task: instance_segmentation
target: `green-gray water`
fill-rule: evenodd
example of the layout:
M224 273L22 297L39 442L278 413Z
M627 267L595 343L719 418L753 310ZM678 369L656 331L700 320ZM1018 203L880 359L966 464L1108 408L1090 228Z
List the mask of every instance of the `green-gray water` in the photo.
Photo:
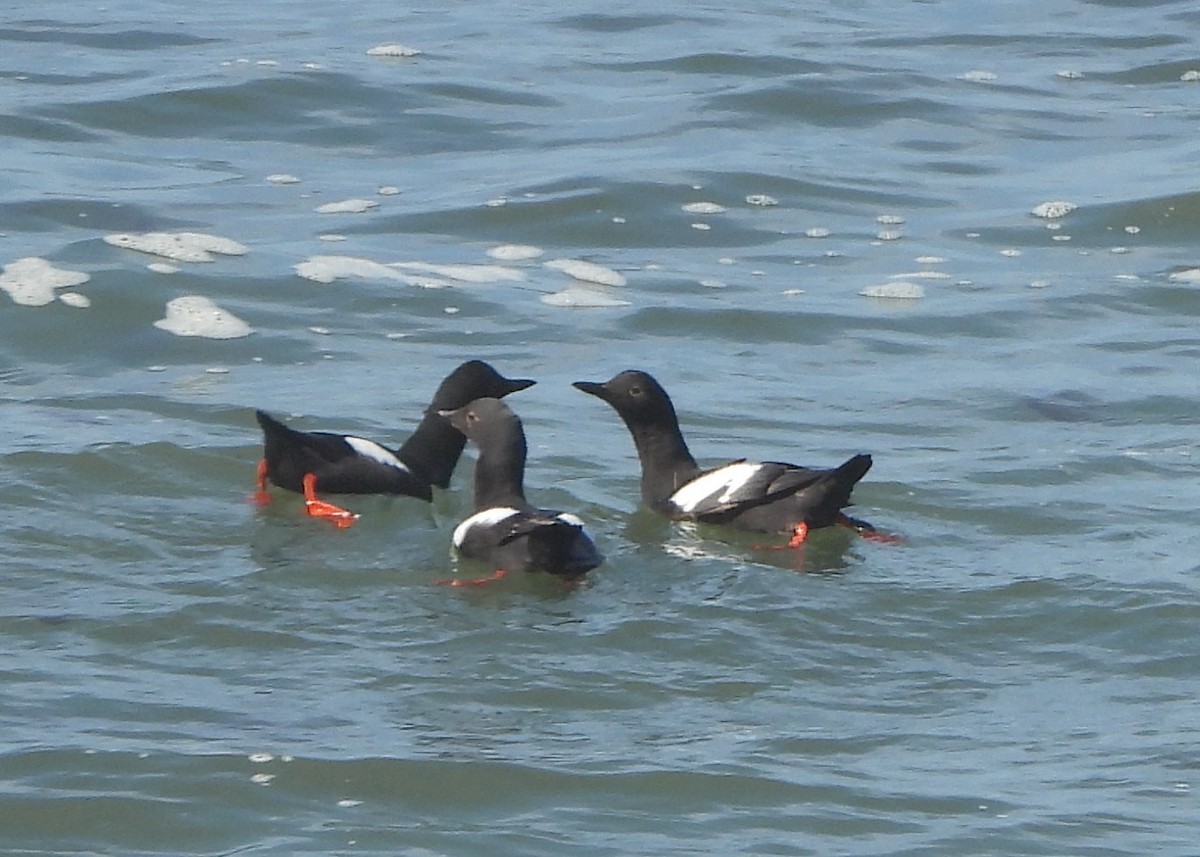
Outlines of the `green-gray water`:
M821 855L1196 855L1200 622L1196 455L1200 197L1195 180L1200 14L1186 2L906 3L700 5L212 3L195 6L137 0L123 5L9 4L0 22L0 264L36 257L90 279L54 289L44 306L0 298L0 851L6 854ZM576 590L537 577L461 591L433 585L453 573L449 533L469 507L470 454L432 508L406 499L349 498L362 520L346 532L304 517L295 494L261 510L247 502L261 446L252 408L271 410L301 428L346 430L397 443L410 431L441 376L469 356L541 383L510 398L530 437L530 497L583 515L608 559ZM637 507L637 462L614 413L569 384L645 367L672 392L694 452L706 464L748 455L823 466L869 451L876 464L855 493L857 514L908 539L893 547L822 531L799 555L754 550L756 538L663 523ZM245 254L175 262L105 243L106 235L197 231L241 243ZM201 295L254 330L243 338L183 337L157 326L170 300ZM556 259L589 261L626 285L573 284ZM923 289L916 300L861 295L900 282ZM359 213L318 214L317 207L357 199L377 204ZM1077 206L1058 218L1031 213L1058 200ZM385 44L420 50L411 57L368 55Z

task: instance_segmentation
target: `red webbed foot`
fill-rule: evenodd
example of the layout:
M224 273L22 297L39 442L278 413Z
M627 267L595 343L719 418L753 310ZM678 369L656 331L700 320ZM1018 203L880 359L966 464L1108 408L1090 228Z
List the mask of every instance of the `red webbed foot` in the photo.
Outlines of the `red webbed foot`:
M359 516L333 504L318 499L315 494L316 486L316 475L309 473L304 476L303 484L306 501L305 506L305 511L309 516L327 519L338 528L347 528L353 525Z
M508 573L502 569L497 569L492 576L477 578L455 578L443 579L435 581L435 585L457 587L485 586L504 579Z
M268 466L265 457L258 462L256 473L256 490L249 498L252 502L258 505L267 505L272 502L272 498L270 494L267 490L267 476Z
M799 522L794 527L790 539L786 544L780 545L755 545L753 549L764 550L780 550L797 549L803 546L807 538L809 527L805 522Z

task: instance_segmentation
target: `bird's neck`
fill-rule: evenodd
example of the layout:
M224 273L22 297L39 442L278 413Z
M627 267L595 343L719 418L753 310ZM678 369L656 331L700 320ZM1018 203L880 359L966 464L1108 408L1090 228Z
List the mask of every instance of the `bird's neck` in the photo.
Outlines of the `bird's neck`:
M425 412L417 428L397 452L397 457L412 470L424 476L432 484L442 488L447 487L466 442L466 438L432 407Z
M510 436L493 438L480 448L475 467L475 479L474 498L476 511L499 506L514 506L519 508L527 505L523 488L523 478L526 459L526 444L522 435L518 433Z
M679 487L692 479L699 473L699 469L687 446L678 425L653 424L630 428L639 457L642 471L641 486L643 501L653 507L660 505Z

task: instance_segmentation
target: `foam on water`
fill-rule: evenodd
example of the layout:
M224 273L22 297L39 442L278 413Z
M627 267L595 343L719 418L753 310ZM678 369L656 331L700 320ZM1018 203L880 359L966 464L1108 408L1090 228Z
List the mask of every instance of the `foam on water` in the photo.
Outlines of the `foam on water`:
M601 288L580 283L571 285L565 290L540 296L540 301L545 304L556 307L571 308L610 308L621 307L630 305L629 301L616 297Z
M80 285L89 281L91 276L87 273L58 268L45 259L38 257L25 257L5 265L0 276L0 288L7 292L15 303L27 306L42 306L54 302L56 289Z
M1067 201L1060 200L1058 201L1051 201L1042 203L1034 207L1030 212L1035 216L1051 220L1059 219L1074 211L1078 207L1074 203Z
M895 274L889 275L889 279L898 280L911 280L916 279L939 280L948 280L951 278L949 274L943 272L926 270Z
M541 248L530 245L500 245L486 250L488 256L499 261L507 261L511 262L532 260L543 255L545 251Z
M86 308L91 306L91 301L87 296L74 292L66 292L59 295L59 300L64 304L76 308Z
M164 318L154 322L155 327L179 336L219 339L229 339L249 336L253 329L244 321L218 306L209 299L198 295L187 295L169 301L166 306L166 314Z
M332 283L339 279L351 278L391 280L407 284L426 285L425 278L415 278L404 273L391 266L368 259L339 255L316 255L292 267L300 277L316 282L327 284Z
M521 270L499 266L460 264L440 264L417 262L396 262L389 266L398 269L433 274L444 278L460 282L480 284L502 282L518 282L527 279Z
M422 51L402 44L391 43L375 46L366 51L367 56L393 58L412 58L422 55Z
M216 235L194 232L150 232L146 233L121 233L106 235L103 240L113 246L183 262L212 262L216 255L240 256L248 253L248 248L237 241Z
M915 300L925 297L924 287L920 284L902 280L900 281L893 281L866 287L858 293L865 297L903 300Z
M314 211L321 214L352 214L363 213L380 206L378 201L360 198L351 198L349 199L327 203L317 206Z
M608 286L625 286L628 282L623 275L612 269L598 264L580 260L559 258L543 263L545 267L565 273L576 280Z
M704 201L685 204L681 208L685 212L693 214L717 214L725 212L727 209L723 206L714 202Z

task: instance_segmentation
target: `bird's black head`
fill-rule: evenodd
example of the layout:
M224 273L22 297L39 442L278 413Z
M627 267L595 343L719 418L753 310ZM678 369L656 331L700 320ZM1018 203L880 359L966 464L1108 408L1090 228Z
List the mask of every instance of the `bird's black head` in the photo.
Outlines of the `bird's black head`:
M644 424L663 423L675 423L676 415L669 396L659 383L648 373L638 370L625 370L604 383L579 381L573 384L577 389L606 401L628 422Z
M433 398L432 408L438 411L459 409L478 398L502 398L508 394L528 388L537 382L530 379L510 379L500 374L489 364L480 360L470 360L462 364L443 380Z

